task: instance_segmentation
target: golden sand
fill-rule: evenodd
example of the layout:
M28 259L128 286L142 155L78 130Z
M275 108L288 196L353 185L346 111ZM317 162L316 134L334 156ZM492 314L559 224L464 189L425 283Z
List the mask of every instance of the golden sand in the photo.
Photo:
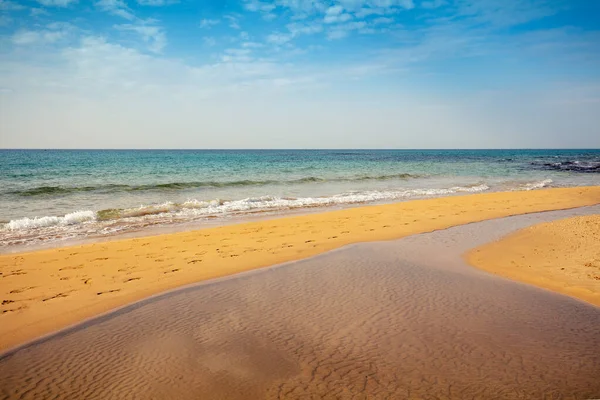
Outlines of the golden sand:
M521 230L499 241L491 243L470 251L466 257L468 262L477 267L501 276L520 281L575 297L600 307L600 215L575 217L537 225Z
M166 290L204 280L308 257L356 242L388 240L463 224L512 215L600 204L600 187L588 187L552 189L527 192L492 193L424 200L385 205L371 206L213 228L195 231L84 245L26 253L0 256L0 291L2 298L0 321L0 349L5 349L109 310Z

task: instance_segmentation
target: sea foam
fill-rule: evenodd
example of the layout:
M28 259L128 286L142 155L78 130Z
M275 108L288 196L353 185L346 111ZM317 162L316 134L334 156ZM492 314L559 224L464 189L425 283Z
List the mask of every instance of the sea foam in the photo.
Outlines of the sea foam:
M4 229L12 231L19 230L23 230L54 226L61 226L79 224L85 222L94 221L96 218L96 213L92 211L87 210L85 211L78 211L69 213L62 217L54 216L49 216L29 218L23 218L11 221L4 226Z

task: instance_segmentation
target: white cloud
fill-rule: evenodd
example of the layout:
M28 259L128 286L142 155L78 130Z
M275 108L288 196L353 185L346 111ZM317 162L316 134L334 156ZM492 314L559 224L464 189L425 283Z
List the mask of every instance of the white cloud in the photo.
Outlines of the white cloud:
M158 53L161 52L167 43L166 36L162 27L154 25L148 25L144 23L138 24L126 24L116 25L115 28L125 31L131 31L140 35L143 41L147 43L150 51Z
M335 40L344 38L349 35L352 31L366 28L367 26L366 22L362 21L356 21L358 22L353 22L336 26L327 32L327 38L330 40Z
M30 13L31 16L34 17L45 15L49 15L50 13L46 10L42 8L31 8Z
M273 33L267 36L267 42L278 45L282 45L287 43L293 39L293 35L289 34L277 33Z
M22 30L16 32L11 39L13 44L18 45L25 45L46 44L53 43L65 37L65 33L60 31L50 31L46 30L40 31Z
M241 27L239 24L239 17L236 15L226 15L223 17L229 21L229 26L230 28L238 30L242 28Z
M244 3L245 8L249 11L258 12L269 13L275 9L276 5L271 3L259 1L260 0L246 0L245 5Z
M39 3L45 6L50 7L65 7L69 6L69 5L77 2L79 0L37 0L38 2Z
M390 24L394 22L394 20L393 18L385 17L381 17L373 19L372 23L377 25L380 24Z
M7 0L0 0L0 11L16 11L24 9L25 7L17 3Z
M249 63L253 61L251 54L252 50L248 48L242 48L240 49L235 48L231 49L226 49L224 52L225 54L221 56L221 61L227 63Z
M441 7L447 4L447 0L426 0L421 3L421 7L427 9L433 9Z
M240 45L244 48L259 48L264 47L264 44L260 43L252 42L244 42Z
M56 23L47 24L46 29L36 30L20 30L14 33L11 38L11 42L15 45L22 46L28 45L51 44L59 41L67 37L74 29L74 27L68 23Z
M250 39L250 34L249 36L248 32L242 31L239 36L241 40L242 40L246 41Z
M346 13L341 13L343 14L335 15L326 15L324 19L325 24L339 23L346 22L353 18L350 14Z
M203 41L206 46L212 47L216 45L217 43L216 39L213 37L205 37L204 36Z
M345 8L339 5L335 5L337 6L332 6L327 9L325 13L327 17L328 16L335 16L340 15L343 11L344 9Z
M472 18L474 22L487 24L498 27L509 26L514 26L536 20L556 14L559 9L550 5L550 3L544 0L537 0L524 2L520 0L481 0L477 1L467 0L457 0L455 5L458 11L457 16Z
M286 25L287 28L294 37L303 34L309 35L319 33L323 31L323 26L319 23L302 24L295 22Z
M202 19L199 24L200 28L209 29L214 26L218 25L221 21L217 19Z
M355 12L355 17L360 18L366 17L372 15L386 15L395 12L395 10L393 10L382 8L362 8Z
M100 8L102 10L125 19L130 20L135 19L135 15L131 12L126 4L123 0L100 0L95 3L96 7Z

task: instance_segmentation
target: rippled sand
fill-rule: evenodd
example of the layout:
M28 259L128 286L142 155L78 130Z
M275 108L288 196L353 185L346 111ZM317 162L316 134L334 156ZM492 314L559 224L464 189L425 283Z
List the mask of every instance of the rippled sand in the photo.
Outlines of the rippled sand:
M108 398L271 399L279 398L434 399L600 398L600 309L574 299L487 274L463 264L462 252L528 225L563 217L600 212L600 206L577 210L537 214L487 221L388 242L354 245L307 260L176 291L134 305L8 355L0 360L0 392L3 398Z

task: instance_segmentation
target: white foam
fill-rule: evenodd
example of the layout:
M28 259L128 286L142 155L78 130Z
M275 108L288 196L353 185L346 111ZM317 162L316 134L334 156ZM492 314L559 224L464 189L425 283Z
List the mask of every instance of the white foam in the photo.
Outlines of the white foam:
M106 234L152 224L191 220L205 217L234 215L249 212L276 211L315 207L323 207L348 204L391 201L414 197L443 196L462 192L475 193L490 189L486 184L471 186L460 186L438 189L414 189L348 192L326 197L287 198L272 196L264 196L228 201L218 199L209 201L203 201L192 199L180 204L171 202L154 205L142 205L136 208L124 209L119 212L120 218L102 221L97 219L97 214L92 211L78 211L61 216L50 216L12 220L0 229L4 234L0 235L0 244L14 243L15 240L22 241L49 240L53 238L61 238L83 236L91 234Z
M200 202L194 199L182 204L182 208L174 214L179 216L192 215L199 216L225 214L253 211L283 210L288 209L362 203L381 201L387 201L412 197L418 197L447 195L462 192L476 193L490 189L486 184L467 187L454 187L446 189L421 189L378 191L349 192L328 197L284 198L272 196L264 196L232 201L222 201Z
M523 191L524 190L533 190L543 188L553 183L553 179L548 179L537 182L528 183L522 186Z
M53 216L49 216L29 218L23 218L11 221L4 226L5 230L13 231L18 230L24 230L47 227L54 226L62 226L78 224L90 221L94 221L96 218L96 213L92 211L87 210L85 211L78 211L67 214L63 217Z

